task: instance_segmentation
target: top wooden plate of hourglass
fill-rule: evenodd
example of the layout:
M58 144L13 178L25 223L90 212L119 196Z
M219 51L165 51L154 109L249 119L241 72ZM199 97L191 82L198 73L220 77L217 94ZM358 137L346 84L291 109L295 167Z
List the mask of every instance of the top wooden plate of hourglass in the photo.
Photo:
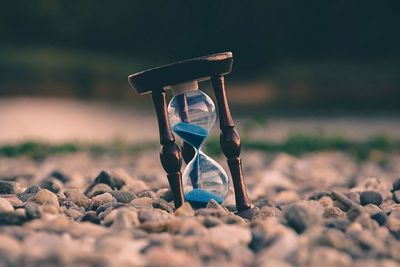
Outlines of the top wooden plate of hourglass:
M206 80L213 76L229 74L231 70L233 61L233 56L231 52L224 52L222 53L214 54L186 60L150 69L130 75L128 78L130 85L140 94L146 94L156 90L161 90L165 87L195 80Z

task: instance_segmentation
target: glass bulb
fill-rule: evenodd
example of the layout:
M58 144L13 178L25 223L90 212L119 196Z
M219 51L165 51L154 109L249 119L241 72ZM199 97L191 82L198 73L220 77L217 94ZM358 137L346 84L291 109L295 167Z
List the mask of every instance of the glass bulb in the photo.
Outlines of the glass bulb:
M185 197L195 208L204 207L212 199L222 204L229 190L229 180L227 174L218 163L203 153L200 149L201 145L208 136L209 132L216 121L216 113L215 106L210 97L200 90L192 90L174 96L169 103L168 110L171 126L173 131L186 142L193 146L196 152L194 157L187 165L183 173L183 182Z

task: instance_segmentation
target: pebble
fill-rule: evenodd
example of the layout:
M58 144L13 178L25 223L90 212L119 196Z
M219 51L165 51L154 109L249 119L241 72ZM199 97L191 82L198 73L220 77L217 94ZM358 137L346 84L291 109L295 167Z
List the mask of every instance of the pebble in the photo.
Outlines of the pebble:
M50 191L46 189L41 189L37 194L29 198L28 201L34 202L40 205L49 205L57 207L59 207L59 203L58 199L56 195Z
M364 205L373 204L378 206L382 203L383 199L382 196L379 192L373 191L365 191L360 193L360 201L361 205L366 206Z
M396 190L398 191L394 191L393 194L393 199L396 203L400 204L400 190Z
M63 189L64 185L61 181L55 178L48 178L40 183L40 187L48 190L54 193L58 193Z
M11 194L2 194L1 196L0 194L0 198L4 198L6 200L15 208L23 206L23 202L15 195Z
M95 211L89 211L85 213L81 219L82 222L90 222L96 224L100 224L100 220L97 216Z
M66 183L70 181L71 180L70 177L69 177L61 171L57 170L53 171L49 176L49 177L53 177L61 182L65 184Z
M289 226L295 230L299 234L303 233L306 229L319 222L320 218L318 214L310 206L303 202L289 205L283 212L283 215Z
M41 206L33 202L27 202L25 205L25 212L27 219L31 220L32 219L36 219L41 217L43 213L43 210Z
M344 218L331 218L326 220L325 221L325 226L328 228L332 228L340 230L340 231L345 232L346 230L349 226L351 224L350 221Z
M19 199L25 202L31 197L37 194L40 190L41 189L40 186L36 185L29 186L26 190L21 193L17 195Z
M326 218L331 218L346 217L346 213L339 209L340 208L334 207L328 207L324 209L323 217Z
M212 216L207 216L204 218L203 225L208 228L214 227L223 223L220 219Z
M79 190L77 189L67 189L69 190L65 190L64 193L65 196L79 207L89 208L90 203L90 199Z
M174 212L174 208L172 204L171 204L165 200L161 198L158 198L153 201L153 208L156 208L164 210L170 213L172 213Z
M385 225L387 221L388 217L385 212L379 211L381 212L377 212L371 215L371 218L374 220L381 226Z
M109 193L102 193L104 194L100 194L93 197L92 198L90 201L89 209L91 210L95 210L101 206L102 205L106 203L113 202L113 200L115 200L111 194Z
M23 224L26 220L26 217L18 212L17 211L13 211L11 212L0 212L0 225L19 225Z
M398 178L393 182L392 189L393 191L397 191L400 190L400 178Z
M263 206L256 211L252 219L252 220L261 219L265 219L269 217L277 217L281 216L281 210L276 207Z
M137 198L132 200L130 204L137 208L143 208L152 209L153 207L153 199L148 197L145 197L141 198Z
M15 238L11 236L8 236L4 234L0 234L0 265L3 266L15 266L18 264L12 264L18 262L18 258L19 260L23 251L20 242Z
M136 194L132 192L126 191L125 191L114 190L109 192L117 201L118 202L125 203L129 203L134 199L136 198Z
M85 192L85 194L88 198L92 198L95 196L109 192L113 191L112 190L112 189L109 185L102 183L98 183L100 184L94 184L93 187L88 188Z
M138 194L138 197L141 198L147 198L156 199L156 197L157 197L155 192L151 191L147 190L149 191L145 191Z
M182 206L175 210L175 214L177 217L194 216L194 211L190 204L188 202L184 202L182 205Z
M0 212L10 212L14 211L14 207L5 199L0 197Z
M12 181L8 181L0 180L0 194L16 194L20 193L21 189L21 188L20 184Z
M111 229L116 230L114 231L130 230L134 229L134 227L139 225L140 223L138 213L134 210L127 208L119 208L121 209L114 210L105 218L105 222L107 225L111 225Z

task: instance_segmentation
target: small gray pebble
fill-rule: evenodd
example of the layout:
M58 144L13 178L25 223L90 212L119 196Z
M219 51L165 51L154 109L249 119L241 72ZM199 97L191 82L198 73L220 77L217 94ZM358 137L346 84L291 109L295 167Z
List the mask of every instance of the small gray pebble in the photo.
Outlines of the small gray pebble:
M136 197L135 193L128 191L122 191L114 190L109 192L117 201L117 202L126 203L130 203L133 199L137 198Z
M373 191L365 191L360 194L360 204L364 206L368 204L373 204L378 206L382 203L383 199L381 194L379 192Z
M16 194L20 193L21 188L19 184L15 182L11 181L6 181L0 180L0 194Z
M32 219L36 219L41 217L42 215L42 207L39 205L33 202L27 202L25 206L25 211L27 219L31 220Z
M28 187L25 191L20 194L17 195L18 198L24 202L25 202L31 197L37 194L40 190L41 189L40 186L36 185L31 185L33 186Z

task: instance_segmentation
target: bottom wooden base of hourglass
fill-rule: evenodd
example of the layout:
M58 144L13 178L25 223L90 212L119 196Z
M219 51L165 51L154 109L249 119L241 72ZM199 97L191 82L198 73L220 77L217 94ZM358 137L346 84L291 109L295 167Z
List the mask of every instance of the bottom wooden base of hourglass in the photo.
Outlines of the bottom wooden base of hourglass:
M241 217L249 220L253 218L255 214L259 211L259 208L254 206L247 209L243 210L242 210L235 212L235 215L237 215Z

